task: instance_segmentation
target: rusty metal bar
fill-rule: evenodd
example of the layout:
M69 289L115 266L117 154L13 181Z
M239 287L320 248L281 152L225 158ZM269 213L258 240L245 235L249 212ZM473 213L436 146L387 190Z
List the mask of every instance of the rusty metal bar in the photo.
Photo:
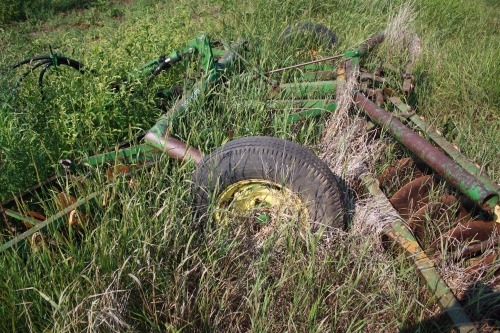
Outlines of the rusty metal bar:
M29 237L47 226L57 220L69 213L78 207L93 199L98 196L102 192L98 191L90 194L80 199L73 204L69 206L63 210L52 216L48 218L44 221L37 224L28 230L21 234L17 235L7 242L0 246L0 253L3 252L21 241Z
M481 170L478 166L465 157L462 153L443 137L440 133L414 113L409 105L406 104L397 97L394 96L389 98L389 101L407 117L412 122L417 126L438 145L456 162L473 175L492 188L497 192L500 190L500 187L491 180L485 172Z
M193 147L189 147L183 142L171 136L159 136L148 133L144 138L147 143L154 147L166 152L169 156L182 161L193 160L196 164L200 163L202 159L201 152Z
M336 59L341 58L345 55L341 54L338 54L340 55L336 55L320 59L313 60L311 61L298 64L286 67L275 69L264 73L264 75L267 75L280 72L287 70L294 69L302 67L313 64L329 61Z
M385 34L386 33L382 32L378 34L373 36L367 40L362 43L358 48L357 50L358 56L362 56L369 52L372 48L379 44L383 42L385 38Z
M442 152L416 133L407 127L393 115L379 107L358 91L355 95L355 103L362 108L373 121L385 129L396 139L438 173L446 180L470 199L481 207L486 210L493 210L499 199L499 194L492 188L479 180Z

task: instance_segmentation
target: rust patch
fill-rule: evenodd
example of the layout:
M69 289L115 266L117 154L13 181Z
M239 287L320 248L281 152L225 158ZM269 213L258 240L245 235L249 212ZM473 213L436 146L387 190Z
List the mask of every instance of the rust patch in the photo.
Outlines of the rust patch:
M392 165L386 169L378 179L382 187L386 187L390 184L394 182L394 180L398 177L402 175L412 174L412 179L417 178L422 176L424 174L418 169L417 169L413 159L409 158L404 158L398 160Z
M493 222L495 221L471 220L467 222L458 224L455 228L450 230L442 236L444 239L448 239L452 241L464 243L464 242L475 243L481 242L489 240L491 236L495 233L500 234L500 224Z
M473 277L477 279L481 278L496 261L498 257L498 253L492 253L488 255L483 257L476 262L472 265L468 267L465 271L466 274L470 274ZM495 277L496 276L500 275L500 268L494 272Z
M432 220L436 221L438 220L453 221L457 222L458 219L471 218L463 208L457 209L459 202L455 196L451 195L445 195L436 201L427 203L410 216L408 220L408 225L414 232L416 237L422 242L425 240L426 221Z
M390 201L393 206L404 219L408 219L413 213L429 202L428 193L435 184L434 175L427 175L415 179L405 185L391 197Z

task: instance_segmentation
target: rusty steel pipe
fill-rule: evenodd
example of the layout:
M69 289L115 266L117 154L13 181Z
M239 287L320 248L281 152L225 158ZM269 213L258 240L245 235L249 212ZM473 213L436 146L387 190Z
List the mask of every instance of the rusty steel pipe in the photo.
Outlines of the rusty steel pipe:
M379 44L383 42L385 38L385 32L382 32L378 34L373 36L367 40L362 43L358 48L357 50L358 56L360 56L364 55L374 47Z
M144 138L146 142L154 147L166 152L169 156L184 162L190 160L190 159L197 164L201 163L202 156L200 151L192 147L188 147L187 144L169 135L166 136L166 137L154 135L153 133L147 133Z
M377 124L381 126L386 130L397 140L411 151L439 174L446 180L475 203L485 210L492 210L499 201L499 194L492 188L475 177L446 155L422 137L410 129L390 113L379 107L360 92L355 92L355 99L356 105L360 106L369 117Z
M188 147L187 144L175 138L168 136L164 144L164 148L168 155L174 158L184 161L188 159L192 159L196 164L200 163L202 159L201 153L199 150L192 147Z

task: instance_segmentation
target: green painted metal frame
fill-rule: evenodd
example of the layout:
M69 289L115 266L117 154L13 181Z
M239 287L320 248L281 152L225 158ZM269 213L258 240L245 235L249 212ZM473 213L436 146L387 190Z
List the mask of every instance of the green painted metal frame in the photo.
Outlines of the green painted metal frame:
M196 38L189 41L186 46L180 50L175 50L166 57L160 57L147 63L139 69L128 75L127 80L132 80L153 75L161 67L163 63L174 64L184 59L197 58L201 69L204 73L203 77L192 86L167 114L160 117L156 123L145 135L142 143L134 144L129 147L89 157L80 161L70 167L76 169L106 165L112 165L116 163L140 164L153 159L163 152L169 153L169 143L173 139L168 135L169 130L168 126L172 115L180 114L198 100L208 87L217 81L237 58L246 41L239 40L231 45L225 50L219 50L211 47L210 38L204 33L200 33ZM26 238L66 215L84 202L96 198L97 193L79 200L77 205L71 205L72 209L65 209L48 218L42 223L21 213L14 210L0 206L0 213L17 220L26 222L36 226L10 240L0 247L0 252L15 245ZM336 103L329 100L283 100L271 102L270 106L285 108L292 106L299 111L288 116L286 121L291 122L316 116L336 110ZM310 82L287 83L282 85L280 94L297 97L298 93L307 96L313 93L325 95L335 95L335 81L315 81ZM303 67L309 71L314 70L322 72L319 76L323 77L328 76L324 73L336 69L332 66L315 64ZM302 78L318 78L317 74L305 71Z
M165 59L171 63L175 63L188 56L198 56L201 68L205 74L203 78L195 84L189 93L175 105L174 112L182 112L194 101L198 98L201 91L207 84L214 83L227 66L235 59L234 54L230 51L213 50L210 44L210 39L203 33L187 43L187 46L180 51L175 50ZM166 148L160 144L145 137L145 142L125 148L89 157L80 161L75 165L71 165L71 168L77 169L107 165L113 165L119 162L130 164L142 164L159 156ZM0 247L0 253L18 244L38 231L43 231L46 227L65 216L78 207L100 195L101 190L81 198L73 204L41 222L5 206L18 206L18 203L24 201L14 198L0 205L0 213L5 219L10 218L33 225L33 227L9 240ZM139 70L132 73L128 79L151 75L161 64L161 57L148 63ZM162 117L149 132L167 138L166 117ZM26 191L17 197L21 198L32 194L42 189L43 185L34 187L32 191ZM215 56L220 56L221 60L217 62ZM243 41L233 47L243 45ZM52 177L52 181L56 181L56 177Z

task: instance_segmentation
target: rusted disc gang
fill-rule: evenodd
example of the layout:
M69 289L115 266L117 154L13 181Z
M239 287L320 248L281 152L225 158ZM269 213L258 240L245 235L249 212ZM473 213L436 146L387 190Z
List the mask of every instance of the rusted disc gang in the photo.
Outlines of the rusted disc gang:
M409 217L407 221L408 225L414 232L416 237L422 242L423 242L425 235L425 228L426 221L439 219L442 219L445 214L446 216L446 220L456 222L464 222L471 219L467 212L463 208L459 207L459 201L454 195L444 195L436 201L430 202L424 205Z
M466 246L460 253L462 257L469 257L474 255L477 253L481 253L488 249L492 248L493 247L497 247L500 242L500 237L496 237L494 238L492 237L488 239L481 242Z
M458 239L461 242L469 240L486 241L495 231L500 234L500 224L493 222L495 221L472 220L464 224L459 224L448 233L442 236Z
M390 201L392 205L404 219L408 219L413 213L429 202L428 194L429 192L435 184L434 175L427 175L415 179L405 185L391 197Z
M398 160L392 165L386 169L378 179L382 187L387 183L391 182L399 176L399 175L404 174L411 172L414 174L415 178L422 176L422 174L419 170L415 168L415 164L412 158L404 158Z
M472 265L468 267L465 271L466 274L470 275L475 278L481 278L499 258L498 259L499 255L498 253L491 253L491 254L484 256ZM496 276L500 275L500 268L494 272L495 277Z
M496 240L491 237L497 234L497 243L500 232L500 224L494 222L494 221L472 220L464 223L460 223L455 227L443 234L440 239L433 240L435 241L430 244L429 248L436 248L439 244L441 238L449 243L450 243L452 248L456 248L453 243L458 244L458 242L466 246L462 253L463 256L469 256L475 253L483 251L489 244L491 248Z

